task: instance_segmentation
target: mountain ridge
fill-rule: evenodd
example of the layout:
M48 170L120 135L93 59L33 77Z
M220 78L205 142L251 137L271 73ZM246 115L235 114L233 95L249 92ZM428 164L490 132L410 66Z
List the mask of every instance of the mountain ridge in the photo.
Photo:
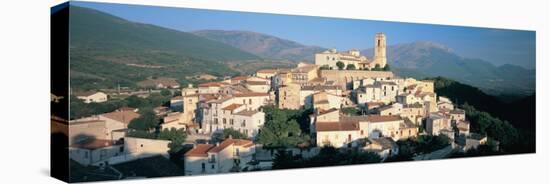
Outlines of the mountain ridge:
M245 50L266 59L295 60L305 60L311 62L313 62L314 55L310 53L320 52L327 49L317 46L312 46L306 45L290 40L262 33L243 30L216 30L210 29L208 30L199 30L191 32L193 34L224 43L240 49Z
M392 69L399 75L419 78L443 76L449 78L480 88L486 92L493 94L515 94L528 95L534 92L535 86L535 70L531 69L526 69L520 66L508 64L506 65L496 66L489 62L481 59L475 59L463 57L455 53L451 48L439 43L427 41L419 41L415 42L391 45L387 47L388 58L388 62ZM373 48L360 50L368 56L372 56Z
M183 84L190 82L186 77L202 74L207 74L219 76L235 75L239 73L231 69L223 62L261 60L260 57L225 44L200 37L193 34L148 24L132 22L98 10L71 5L69 9L70 13L70 48L71 87L83 89L114 88L119 85L131 87L135 87L136 83L153 76L171 77L176 79Z

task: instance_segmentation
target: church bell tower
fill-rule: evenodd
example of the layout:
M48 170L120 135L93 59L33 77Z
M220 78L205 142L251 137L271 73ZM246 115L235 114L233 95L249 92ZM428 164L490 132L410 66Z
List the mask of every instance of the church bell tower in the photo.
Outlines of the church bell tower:
M374 56L373 61L374 59L375 64L379 64L381 69L385 67L387 62L386 53L386 37L384 33L376 33L375 37Z

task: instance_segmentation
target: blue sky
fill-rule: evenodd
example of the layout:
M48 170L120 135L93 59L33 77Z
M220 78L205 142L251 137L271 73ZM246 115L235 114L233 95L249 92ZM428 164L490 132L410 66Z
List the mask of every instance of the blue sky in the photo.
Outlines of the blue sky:
M93 8L131 21L152 24L182 31L192 31L206 29L233 30L243 30L263 33L298 42L307 45L314 45L329 48L336 48L340 50L370 48L374 43L373 39L376 32L385 32L388 45L418 41L432 41L448 46L458 54L465 57L484 59L498 66L504 64L512 64L529 68L535 68L535 32L514 30L435 25L350 19L344 19L304 16L296 16L211 10L130 5L82 2L71 2L74 5Z

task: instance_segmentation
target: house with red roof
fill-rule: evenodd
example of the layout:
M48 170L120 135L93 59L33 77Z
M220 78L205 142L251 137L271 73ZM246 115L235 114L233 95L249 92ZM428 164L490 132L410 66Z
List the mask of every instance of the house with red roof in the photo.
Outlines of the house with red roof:
M225 173L233 171L240 171L251 166L247 164L252 161L255 153L255 145L251 140L229 138L215 145L211 144L198 144L194 146L195 147L184 154L185 163L185 175L196 175L220 173Z

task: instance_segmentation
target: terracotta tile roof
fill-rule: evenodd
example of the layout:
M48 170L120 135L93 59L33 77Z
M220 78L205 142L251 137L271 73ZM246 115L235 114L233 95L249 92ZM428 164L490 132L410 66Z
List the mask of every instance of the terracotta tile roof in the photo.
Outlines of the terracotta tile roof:
M115 112L106 113L99 115L116 121L122 122L127 125L131 122L130 121L141 116L137 113L132 111L113 111Z
M69 125L77 125L91 123L98 123L105 122L105 120L94 119L91 119L87 120L75 120L69 121Z
M330 113L335 111L339 111L339 109L333 108L326 110L319 110L319 114L317 115L322 115Z
M197 85L200 87L220 87L226 85L225 83L219 82L210 82L201 84Z
M206 102L208 101L217 99L218 98L214 95L207 94L203 94L201 95L200 96L200 100Z
M207 152L215 146L216 145L208 144L197 144L194 148L186 152L184 156L204 157L208 157Z
M266 81L246 81L246 84L249 85L268 85Z
M250 97L265 96L269 96L269 94L267 93L261 93L251 92L249 93L244 93L238 94L234 94L235 97Z
M316 85L314 86L303 86L302 85L301 90L312 90L316 91L325 90L335 90L340 89L339 86L333 85Z
M117 110L119 111L136 111L137 109L136 108L126 107L122 107Z
M233 81L239 81L246 80L250 77L248 76L237 76L230 79Z
M317 122L316 125L316 131L350 131L359 130L359 126L357 122Z
M399 116L395 115L387 116L374 115L370 115L366 117L369 122L379 122L396 121L401 120L403 119Z
M232 111L241 106L242 106L241 104L237 104L233 103L234 104L231 104L221 109L223 110L227 110Z
M252 111L246 110L242 111L241 111L237 113L235 113L235 115L246 116L252 116L258 113L259 113L259 111L251 110Z
M209 150L208 153L217 153L232 145L245 147L249 147L254 145L252 141L243 139L226 139L217 146Z
M79 142L72 145L70 146L72 147L84 149L93 150L97 149L111 146L116 145L120 145L110 140L94 139L90 139L88 140Z
M367 122L369 117L367 116L362 115L360 116L341 116L340 119L341 122L357 122L355 123L363 122Z

